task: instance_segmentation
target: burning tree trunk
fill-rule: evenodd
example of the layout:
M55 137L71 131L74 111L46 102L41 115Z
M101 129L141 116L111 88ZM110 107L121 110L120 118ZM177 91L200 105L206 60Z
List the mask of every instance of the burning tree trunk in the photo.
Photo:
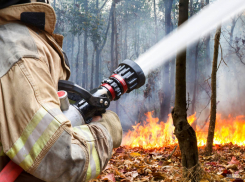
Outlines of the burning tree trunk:
M175 102L175 106L172 112L173 123L175 127L175 134L178 140L179 146L181 151L181 155L182 165L184 168L184 175L193 181L198 181L198 173L196 172L198 165L198 155L197 140L195 132L189 124L187 120L186 99L186 49L184 51L178 54L176 60L176 89ZM189 0L179 0L179 20L178 24L179 26L183 23L188 19L188 6ZM187 172L187 168L191 174L187 176Z
M210 117L210 121L208 133L206 148L205 148L207 155L211 155L212 151L213 141L215 128L216 118L216 80L217 66L217 62L219 50L219 44L221 31L221 27L219 27L216 31L215 38L214 51L213 62L211 80L211 87L212 91L211 98L211 106Z

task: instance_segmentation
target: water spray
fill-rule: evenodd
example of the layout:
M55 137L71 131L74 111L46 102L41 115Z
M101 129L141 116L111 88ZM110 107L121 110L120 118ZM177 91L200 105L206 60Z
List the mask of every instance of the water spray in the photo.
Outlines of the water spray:
M200 12L191 18L177 29L164 38L146 52L141 55L136 61L137 63L142 69L147 76L150 71L155 69L166 62L173 57L179 52L183 50L187 46L191 45L200 39L201 37L206 35L218 26L228 20L235 15L245 10L245 0L217 0L212 4L203 8Z

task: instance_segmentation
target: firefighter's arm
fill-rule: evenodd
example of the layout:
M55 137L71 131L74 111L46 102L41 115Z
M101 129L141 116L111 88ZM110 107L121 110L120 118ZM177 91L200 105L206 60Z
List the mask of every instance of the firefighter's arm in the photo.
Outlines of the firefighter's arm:
M87 125L83 125L72 128L70 122L61 111L59 107L59 100L56 93L57 83L51 76L48 65L46 63L36 59L26 58L16 63L1 79L1 84L0 93L4 99L0 103L0 107L5 108L5 114L1 123L1 138L5 154L12 160L26 171L35 176L45 181L86 181L97 176L106 165L112 154L112 148L120 145L122 137L122 130L120 122L116 114L110 111L103 114L102 119Z

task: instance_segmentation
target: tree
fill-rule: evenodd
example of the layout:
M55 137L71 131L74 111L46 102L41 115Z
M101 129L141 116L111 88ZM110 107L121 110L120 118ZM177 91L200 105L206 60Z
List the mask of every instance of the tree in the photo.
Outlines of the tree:
M155 27L155 37L156 35L155 39L156 37L156 43L158 40L158 34L157 23L157 19L156 6L156 0L153 0L154 8L154 13ZM171 1L172 1L173 0L171 0ZM170 9L171 9L171 8L170 7ZM171 10L170 11L171 13Z
M74 60L74 47L75 35L75 31L72 35L72 45L71 49L72 49L71 53L71 57L70 61L71 63L71 67L74 67L73 58ZM71 74L71 78L74 82L75 81L75 77L76 75L72 73L76 73L74 72L72 72ZM76 4L76 0L74 0L73 3L73 10L75 10L76 9L75 4ZM75 26L75 22L73 18L72 20L72 24L73 28ZM73 30L74 32L74 29Z
M107 37L110 25L110 20L112 13L112 5L111 7L108 20L108 24L106 28L105 33L102 33L102 29L103 23L101 22L101 18L100 13L104 5L100 6L102 7L100 9L99 6L98 0L96 0L96 18L93 22L90 33L91 40L93 43L94 49L96 53L95 60L96 65L95 74L95 84L98 85L99 85L100 81L99 78L100 80L100 55L106 43L107 39Z
M126 5L126 8L124 8L125 10L124 9L125 13L125 29L124 44L124 48L123 59L127 59L127 49L128 45L127 44L128 30L128 1L130 0L125 0L126 2L125 1Z
M191 46L189 59L190 61L190 66L191 72L190 70L191 75L191 79L190 80L193 85L193 92L191 104L191 115L195 114L196 112L197 94L197 84L198 66L198 57L199 47L200 41L198 41L192 46ZM200 5L201 3L201 9L204 5L204 0L202 0L199 6L196 4L198 3L197 1L194 5L193 2L193 0L190 0L190 17L191 17L197 12L200 10ZM197 121L194 121L192 124L193 129L196 130Z
M76 72L76 78L75 76L76 82L77 84L81 84L81 77L80 79L79 74L81 70L79 69L80 67L80 63L79 65L80 61L79 57L81 48L80 49L81 45L81 34L78 34L77 41L78 39L78 48L76 60L76 64L75 68Z
M117 30L116 13L116 3L120 2L117 0L113 0L112 5L112 10L111 27L111 70L110 68L111 73L117 68L118 64L118 39ZM116 107L116 111L118 114L118 101L115 103Z
M205 39L204 43L206 48L205 59L207 61L207 65L206 63L207 67L208 73L207 73L209 77L210 75L210 71L209 71L211 67L211 63L210 52L210 35L209 35L205 37ZM206 5L210 4L209 3L209 0L206 0Z
M86 88L87 88L88 80L88 52L87 44L88 42L88 24L89 22L87 21L85 22L84 23L84 44L83 65L82 84L83 87ZM88 15L88 0L84 0L84 6L85 12L85 16ZM87 18L88 20L88 17Z
M207 154L207 155L211 155L212 151L213 141L215 129L216 117L216 82L217 66L217 62L219 51L220 37L221 31L221 27L217 28L215 36L214 52L213 61L212 71L211 80L211 86L212 92L211 97L211 101L210 120L208 133L207 142L205 150Z
M189 178L193 181L197 181L198 177L198 173L196 172L198 165L198 155L197 140L195 132L189 124L187 120L186 99L186 49L177 55L176 62L176 86L175 105L172 111L173 125L174 123L175 129L174 131L178 141L181 152L182 165L184 168L184 175ZM179 0L179 20L178 24L179 26L183 23L188 19L188 8L189 0ZM187 176L186 169L189 169L192 174Z
M116 16L115 18L116 4L114 0L113 0L112 4L112 8L111 12L112 10L111 26L111 67L110 71L113 72L116 66L115 63L115 54L114 50L115 40L115 35L117 30L114 28L116 28L115 24L116 26Z
M160 120L163 121L167 121L167 119L170 109L171 96L170 81L170 62L168 62L164 64L162 72L163 83L161 91L159 91L163 93L159 94L163 98L160 98ZM169 34L173 29L173 25L171 19L171 13L173 2L173 0L166 0L164 1L165 9L165 36ZM172 59L171 63L173 61Z

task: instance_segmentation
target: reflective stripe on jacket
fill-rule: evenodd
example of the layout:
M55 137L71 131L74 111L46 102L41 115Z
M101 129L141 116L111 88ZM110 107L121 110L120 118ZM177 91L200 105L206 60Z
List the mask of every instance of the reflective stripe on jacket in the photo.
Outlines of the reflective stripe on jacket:
M0 10L0 119L0 170L5 166L10 159L20 166L25 170L16 181L57 181L66 182L87 181L98 176L103 168L104 169L112 154L112 148L120 145L122 137L122 129L119 119L115 113L108 111L102 116L102 120L86 125L71 127L70 121L64 116L60 109L57 93L58 81L62 79L68 79L70 74L61 46L63 40L62 36L53 34L56 19L54 11L52 7L46 4L40 3L31 3L13 6ZM43 16L44 21L34 21L36 15Z

